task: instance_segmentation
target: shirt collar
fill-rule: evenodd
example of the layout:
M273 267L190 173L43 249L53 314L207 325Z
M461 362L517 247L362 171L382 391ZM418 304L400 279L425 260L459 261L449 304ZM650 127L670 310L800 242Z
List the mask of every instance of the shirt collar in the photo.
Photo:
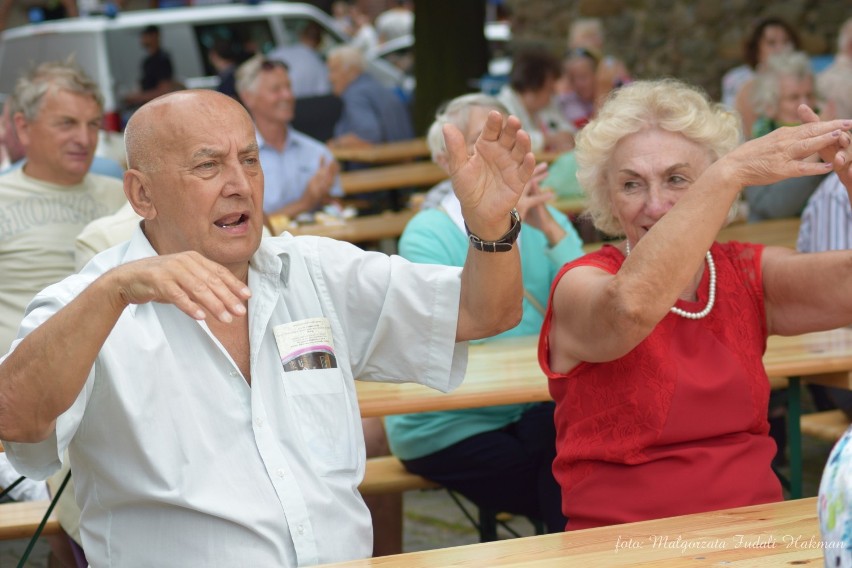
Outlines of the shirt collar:
M283 149L282 153L291 147L298 145L299 141L295 135L296 131L288 125L287 128L287 133L284 150ZM275 148L268 144L259 131L256 128L256 137L259 148L268 148L277 151Z
M293 239L292 235L286 235L279 237L270 237L262 238L260 246L250 260L250 268L256 270L261 273L279 276L284 287L288 286L291 259L289 254L282 245ZM123 263L153 257L158 255L142 229L141 221L135 229L124 257ZM138 305L133 303L129 307L131 314L135 314Z
M262 273L273 276L278 276L285 287L288 286L291 258L289 253L285 248L284 244L290 242L294 237L288 234L275 237L268 237L262 238L259 248L253 256L250 262L250 268Z

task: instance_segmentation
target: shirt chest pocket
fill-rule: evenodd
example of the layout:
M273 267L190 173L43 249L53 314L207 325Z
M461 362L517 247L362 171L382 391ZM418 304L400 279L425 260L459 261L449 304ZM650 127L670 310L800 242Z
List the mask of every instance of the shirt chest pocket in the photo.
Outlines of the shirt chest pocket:
M328 368L283 372L283 378L286 394L294 423L308 452L310 459L319 475L330 475L353 472L357 465L357 456L354 441L354 428L361 424L354 424L352 406L349 402L344 377L339 368Z

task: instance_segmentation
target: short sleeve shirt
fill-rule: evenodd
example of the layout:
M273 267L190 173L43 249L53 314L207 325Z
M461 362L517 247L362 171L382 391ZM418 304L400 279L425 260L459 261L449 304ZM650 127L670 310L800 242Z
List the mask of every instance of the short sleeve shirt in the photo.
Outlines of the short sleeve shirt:
M264 239L250 266L249 336L252 379L250 387L231 358L205 325L166 304L132 305L125 309L100 352L85 385L72 407L58 418L55 435L40 444L5 444L15 468L28 476L43 477L55 470L68 447L82 513L82 541L93 566L296 566L368 557L372 544L370 516L357 490L364 473L365 452L354 379L385 381L414 381L448 391L463 378L467 344L454 344L461 276L458 268L418 265L329 239L285 236ZM131 240L96 256L79 274L45 290L32 302L23 327L30 332L82 291L95 278L116 265L156 254L139 228Z

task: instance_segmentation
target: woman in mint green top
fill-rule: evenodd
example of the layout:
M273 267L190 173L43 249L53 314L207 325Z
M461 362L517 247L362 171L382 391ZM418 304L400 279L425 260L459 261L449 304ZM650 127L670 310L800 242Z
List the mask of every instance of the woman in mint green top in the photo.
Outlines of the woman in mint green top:
M562 531L565 525L561 510L559 488L551 473L551 464L555 454L555 433L552 403L537 403L391 416L384 419L391 450L412 471L459 492L480 507L543 519L549 531ZM552 280L562 265L582 255L582 243L567 217L544 203L550 197L539 190L538 184L546 175L546 168L539 166L517 207L524 225L516 245L520 247L525 294L523 316L518 326L496 337L535 335L539 333ZM448 180L430 190L423 210L408 223L399 243L400 255L414 262L460 266L464 264L469 246L458 203ZM449 121L457 125L470 143L474 141L491 109L507 114L498 101L485 95L473 94L457 98L440 111L428 137L434 160L444 168L441 126Z

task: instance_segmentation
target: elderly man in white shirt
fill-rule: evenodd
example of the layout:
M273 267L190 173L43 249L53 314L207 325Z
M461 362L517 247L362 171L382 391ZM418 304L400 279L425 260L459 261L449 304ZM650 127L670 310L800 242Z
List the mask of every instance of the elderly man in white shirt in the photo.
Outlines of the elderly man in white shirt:
M0 365L0 433L13 464L27 475L43 478L57 469L68 448L82 511L82 538L87 557L93 566L296 566L364 557L371 553L370 518L357 489L364 473L364 452L354 380L415 381L447 391L463 379L467 340L493 335L516 324L521 315L521 270L515 240L521 225L513 208L534 166L528 138L514 118L505 123L494 113L469 157L460 131L447 127L452 176L471 235L472 250L463 269L418 265L328 239L285 236L261 241L263 179L251 117L233 99L212 91L183 91L167 95L139 109L126 131L129 165L124 192L143 221L130 241L97 255L82 272L42 291L29 306L19 339Z

